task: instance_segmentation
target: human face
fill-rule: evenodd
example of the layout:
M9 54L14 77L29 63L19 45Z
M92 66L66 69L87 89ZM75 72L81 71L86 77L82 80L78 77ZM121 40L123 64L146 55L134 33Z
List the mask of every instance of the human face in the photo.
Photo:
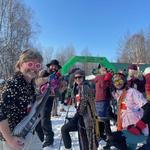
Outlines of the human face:
M138 71L137 70L129 69L128 74L130 77L136 77L138 73Z
M105 75L107 72L105 68L103 67L101 68L100 69L100 73L103 75Z
M124 82L122 78L121 77L117 77L113 79L115 80L113 81L115 88L119 90L123 88L124 84Z
M79 75L81 74L76 74L74 77L75 81L78 85L81 84L82 84L83 80L83 76Z
M29 82L38 75L39 72L42 68L42 64L36 59L32 59L34 60L30 60L26 62L21 63L20 68L21 71L25 77Z
M57 71L58 70L58 66L53 64L51 64L49 68L49 71Z

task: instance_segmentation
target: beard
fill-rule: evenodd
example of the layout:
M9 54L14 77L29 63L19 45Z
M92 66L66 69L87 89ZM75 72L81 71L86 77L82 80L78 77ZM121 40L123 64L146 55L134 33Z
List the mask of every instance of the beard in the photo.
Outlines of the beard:
M38 76L38 72L37 71L33 71L33 70L28 69L23 72L23 73L25 77L28 82L32 82L30 81Z

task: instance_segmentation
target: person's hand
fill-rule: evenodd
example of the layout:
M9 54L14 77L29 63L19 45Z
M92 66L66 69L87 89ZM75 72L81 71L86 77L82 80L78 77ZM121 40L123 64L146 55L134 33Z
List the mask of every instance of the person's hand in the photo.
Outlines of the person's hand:
M48 87L48 83L43 85L40 87L40 93L43 94L47 91Z
M24 146L24 144L23 139L18 137L13 136L7 140L7 144L8 144L10 148L17 150L21 150Z
M146 124L141 120L140 120L135 124L137 125L129 125L127 128L127 130L131 133L135 135L140 135L141 134L143 129L146 128Z

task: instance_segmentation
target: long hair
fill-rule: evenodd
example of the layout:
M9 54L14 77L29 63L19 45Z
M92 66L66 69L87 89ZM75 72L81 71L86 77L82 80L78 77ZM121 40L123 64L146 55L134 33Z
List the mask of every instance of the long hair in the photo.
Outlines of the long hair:
M19 57L19 58L15 66L15 70L18 71L20 70L20 63L26 62L33 59L37 59L40 63L43 62L43 58L39 51L30 49L26 49L28 50L23 51Z

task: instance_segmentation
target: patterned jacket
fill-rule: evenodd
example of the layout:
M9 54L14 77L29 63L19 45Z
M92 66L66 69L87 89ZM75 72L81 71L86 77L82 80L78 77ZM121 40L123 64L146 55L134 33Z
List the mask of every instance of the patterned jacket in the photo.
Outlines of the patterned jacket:
M121 114L122 120L122 127L125 128L129 126L130 125L135 124L142 118L144 110L143 112L143 109L141 107L145 104L147 103L147 99L144 98L142 93L141 93L137 90L133 88L129 88L127 91L126 98L125 96L124 102L125 106L122 110ZM143 132L146 136L148 133L148 128L145 128ZM122 94L120 92L118 96Z
M6 83L3 88L2 92L0 94L0 121L7 119L8 119L9 126L12 132L15 127L28 113L28 109L35 100L35 91L33 86L32 83L27 83L22 73L18 72L16 72L13 77L12 77L6 81ZM2 139L2 137L0 134L0 138Z
M83 120L85 128L88 141L87 141L89 150L96 150L97 148L96 142L95 129L96 118L95 117L96 112L95 109L95 99L94 94L92 90L87 82L83 82L85 83L81 86L79 92L80 90L80 97L81 97L79 106L77 112L78 110L78 112L83 118ZM81 148L85 150L86 150L85 146L84 148ZM84 138L82 141L85 140ZM81 140L81 137L80 138Z

